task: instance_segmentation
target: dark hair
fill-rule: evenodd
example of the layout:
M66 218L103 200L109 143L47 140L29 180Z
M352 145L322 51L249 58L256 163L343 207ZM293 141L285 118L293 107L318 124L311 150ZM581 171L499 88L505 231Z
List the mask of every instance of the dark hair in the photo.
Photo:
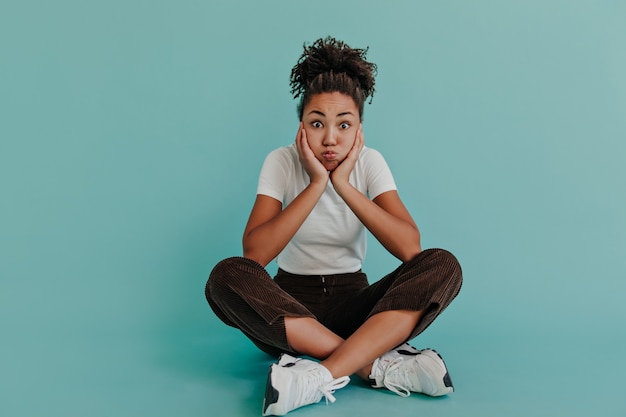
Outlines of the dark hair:
M343 42L329 36L317 40L310 46L303 45L304 51L297 63L292 69L290 79L291 92L294 98L301 97L297 109L300 120L304 109L313 95L323 93L340 92L353 98L359 110L359 117L363 114L364 103L368 97L373 97L376 72L377 68L375 64L365 60L368 49L358 49L352 48Z

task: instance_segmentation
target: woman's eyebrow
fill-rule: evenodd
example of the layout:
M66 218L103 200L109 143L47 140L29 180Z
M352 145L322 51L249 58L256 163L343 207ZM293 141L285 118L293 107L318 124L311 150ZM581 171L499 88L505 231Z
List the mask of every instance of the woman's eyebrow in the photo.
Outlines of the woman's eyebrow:
M319 115L323 117L326 117L326 115L322 112L318 110L312 110L307 114L315 114ZM346 111L344 112L338 113L336 117L340 117L348 115L354 116L354 114L350 111Z

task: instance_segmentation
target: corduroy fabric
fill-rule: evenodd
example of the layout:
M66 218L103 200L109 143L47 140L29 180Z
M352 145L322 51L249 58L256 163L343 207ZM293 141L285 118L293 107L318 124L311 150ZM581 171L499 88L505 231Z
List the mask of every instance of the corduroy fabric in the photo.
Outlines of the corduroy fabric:
M205 290L206 297L215 314L228 325L240 329L258 348L275 357L282 352L297 353L290 350L287 341L283 317L312 317L343 338L347 338L372 315L389 310L399 310L424 311L422 318L407 340L411 339L424 331L458 294L462 284L462 272L459 263L451 253L441 249L430 249L424 251L380 280L370 285L365 274L360 271L354 273L330 275L294 275L279 269L274 280L261 265L249 259L239 257L229 258L218 263L209 276Z

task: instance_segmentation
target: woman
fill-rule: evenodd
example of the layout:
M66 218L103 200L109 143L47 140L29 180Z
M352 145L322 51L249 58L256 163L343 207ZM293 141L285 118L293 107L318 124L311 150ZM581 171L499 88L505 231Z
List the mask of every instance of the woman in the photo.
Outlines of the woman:
M441 313L458 293L462 282L461 268L452 254L440 249L421 250L419 230L400 198L389 168L380 153L365 146L361 121L365 100L373 95L376 66L365 59L367 50L351 48L341 41L328 37L316 41L304 51L291 73L292 94L301 100L298 109L301 122L293 145L272 151L267 157L260 174L256 199L243 235L243 256L223 260L212 270L206 288L206 297L215 314L228 325L238 328L260 349L281 359L270 367L263 409L263 415L283 415L296 408L326 399L334 403L333 391L346 385L350 375L356 374L376 388L387 388L402 396L415 392L436 396L448 394L454 390L445 363L433 349L418 350L405 343L419 334ZM361 268L365 256L366 228L392 254L403 263L394 271L370 286ZM273 280L264 267L276 257L279 269ZM305 354L320 361L297 358Z

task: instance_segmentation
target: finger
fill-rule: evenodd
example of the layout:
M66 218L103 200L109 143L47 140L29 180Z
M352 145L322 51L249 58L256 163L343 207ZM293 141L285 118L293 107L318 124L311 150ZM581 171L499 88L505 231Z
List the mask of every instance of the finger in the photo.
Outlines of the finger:
M300 138L300 148L303 155L307 155L310 149L307 138L305 129L303 128L301 129Z
M308 139L306 133L306 131L303 127L301 130L300 141L298 145L298 149L301 156L304 160L311 160L315 159L313 152L308 142Z
M357 130L355 141L351 150L351 152L354 156L356 158L362 149L364 144L363 132L362 131L362 127L361 124Z
M302 122L301 122L299 126L299 127L296 138L296 144L298 148L299 151L302 151L305 132Z
M363 131L362 124L360 124L359 127L357 135L357 138L361 145L362 146L364 142L364 135Z
M301 131L302 141L308 145L308 141L306 135L306 130L305 130L303 125L301 122Z

